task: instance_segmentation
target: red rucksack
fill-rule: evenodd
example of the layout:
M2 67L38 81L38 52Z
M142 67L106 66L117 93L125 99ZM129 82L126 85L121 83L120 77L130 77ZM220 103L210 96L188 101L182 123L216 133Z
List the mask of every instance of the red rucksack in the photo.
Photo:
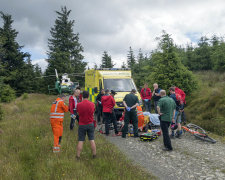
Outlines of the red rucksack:
M184 104L186 104L185 98L186 96L185 92L177 87L175 88L176 98L178 93L179 95L181 96L177 98L178 101L178 98L181 99Z
M183 105L183 103L184 103L182 98L180 94L179 93L175 93L176 97L176 99L179 103L179 105Z

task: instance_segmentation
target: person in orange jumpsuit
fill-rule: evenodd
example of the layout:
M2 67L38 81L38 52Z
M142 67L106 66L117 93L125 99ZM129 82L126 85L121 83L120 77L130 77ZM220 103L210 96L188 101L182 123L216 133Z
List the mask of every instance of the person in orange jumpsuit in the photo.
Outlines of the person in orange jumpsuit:
M64 101L66 97L63 93L61 96L54 101L51 107L50 120L53 133L54 139L54 143L53 152L60 152L60 145L62 137L63 131L63 126L64 112L68 112L69 109L67 105L65 105Z

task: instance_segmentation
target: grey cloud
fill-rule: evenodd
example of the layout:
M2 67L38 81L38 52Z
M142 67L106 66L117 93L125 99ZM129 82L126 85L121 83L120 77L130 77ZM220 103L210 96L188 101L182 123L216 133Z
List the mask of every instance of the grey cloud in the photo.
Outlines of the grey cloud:
M108 51L112 58L115 57L115 61L119 61L118 58L126 60L126 55L130 45L136 51L141 47L145 53L149 52L156 47L155 37L159 36L163 29L170 33L176 42L183 44L190 42L192 38L187 34L201 34L224 33L224 23L225 15L223 10L225 6L224 1L220 0L211 1L209 0L189 0L185 1L177 0L122 0L115 0L111 1L99 0L63 0L59 1L55 0L36 0L28 1L22 0L18 1L14 0L0 0L1 6L0 11L11 14L14 20L14 26L19 32L18 41L28 49L39 49L40 53L47 52L47 40L50 36L49 30L54 24L56 17L55 11L59 11L61 6L66 5L68 9L72 10L70 18L75 20L74 32L80 34L80 41L84 47L85 60L99 63L104 50Z

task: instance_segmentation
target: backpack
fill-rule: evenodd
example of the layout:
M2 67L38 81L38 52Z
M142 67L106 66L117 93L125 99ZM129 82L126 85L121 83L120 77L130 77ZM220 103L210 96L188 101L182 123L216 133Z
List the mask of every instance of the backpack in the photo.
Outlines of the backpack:
M185 98L186 96L185 92L181 89L180 90L177 86L175 89L175 93L177 94L181 94L180 95L184 104L186 104Z
M183 103L184 103L182 98L180 94L179 93L175 93L177 102L180 104L178 105L183 105Z

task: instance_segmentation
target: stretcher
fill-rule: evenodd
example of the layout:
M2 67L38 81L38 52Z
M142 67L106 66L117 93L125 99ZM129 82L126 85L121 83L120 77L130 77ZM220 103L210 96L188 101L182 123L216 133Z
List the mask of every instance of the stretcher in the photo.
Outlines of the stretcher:
M140 140L143 141L152 141L158 138L159 135L155 132L151 131L149 131L149 132L141 134L140 136Z

